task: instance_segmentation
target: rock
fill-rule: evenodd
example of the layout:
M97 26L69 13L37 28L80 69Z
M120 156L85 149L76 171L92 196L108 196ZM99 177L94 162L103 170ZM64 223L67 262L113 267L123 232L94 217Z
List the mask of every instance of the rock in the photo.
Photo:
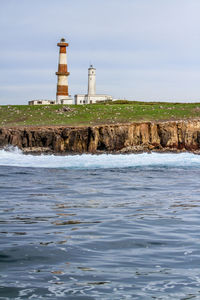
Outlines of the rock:
M64 106L62 107L55 112L61 113L66 112L73 112L74 110L74 109L68 106Z
M154 151L191 151L195 153L200 153L200 120L181 120L179 121L151 122L124 124L115 124L95 126L83 127L55 126L27 127L0 128L0 147L2 148L8 145L17 146L25 152L35 152L72 153L100 153L104 152L123 153L134 153Z

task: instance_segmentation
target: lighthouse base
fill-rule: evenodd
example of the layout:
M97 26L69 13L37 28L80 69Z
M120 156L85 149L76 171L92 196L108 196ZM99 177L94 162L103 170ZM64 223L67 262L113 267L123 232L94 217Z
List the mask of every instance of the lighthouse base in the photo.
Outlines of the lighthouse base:
M74 102L73 98L72 98L68 96L60 96L60 95L56 97L56 104L62 104L73 105L74 103Z
M113 99L112 96L108 95L103 95L99 94L93 95L84 95L78 94L76 95L75 96L75 104L77 105L90 104L106 102L110 102L114 100Z

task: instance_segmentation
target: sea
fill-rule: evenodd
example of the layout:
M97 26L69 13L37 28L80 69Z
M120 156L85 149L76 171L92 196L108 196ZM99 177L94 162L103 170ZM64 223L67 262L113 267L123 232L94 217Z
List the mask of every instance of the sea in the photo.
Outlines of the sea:
M74 300L135 299L200 299L200 156L190 153L171 153L113 154L89 155L91 154L61 156L57 155L26 155L16 148L0 150L0 300L15 299L60 299Z

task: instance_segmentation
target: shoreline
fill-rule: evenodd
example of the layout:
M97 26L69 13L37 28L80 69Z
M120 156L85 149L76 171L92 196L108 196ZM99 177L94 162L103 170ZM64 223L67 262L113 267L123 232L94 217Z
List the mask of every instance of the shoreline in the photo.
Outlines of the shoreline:
M0 148L2 149L8 146L16 146L27 154L58 154L62 155L69 154L81 154L86 153L95 154L110 153L114 154L152 152L191 152L196 154L200 154L200 119L185 120L148 122L138 122L110 124L91 126L28 126L0 127Z

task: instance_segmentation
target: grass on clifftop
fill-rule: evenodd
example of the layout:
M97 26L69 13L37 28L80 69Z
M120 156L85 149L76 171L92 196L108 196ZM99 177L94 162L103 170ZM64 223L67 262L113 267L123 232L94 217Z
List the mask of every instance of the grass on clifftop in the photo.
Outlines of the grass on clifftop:
M40 105L36 106L18 105L0 106L0 127L5 127L31 125L39 126L44 125L67 125L71 126L94 125L104 124L127 123L141 121L148 121L171 120L185 119L200 118L200 103L181 103L153 102L119 101L108 104L72 105L70 106L70 111L65 111L65 106L61 105Z

